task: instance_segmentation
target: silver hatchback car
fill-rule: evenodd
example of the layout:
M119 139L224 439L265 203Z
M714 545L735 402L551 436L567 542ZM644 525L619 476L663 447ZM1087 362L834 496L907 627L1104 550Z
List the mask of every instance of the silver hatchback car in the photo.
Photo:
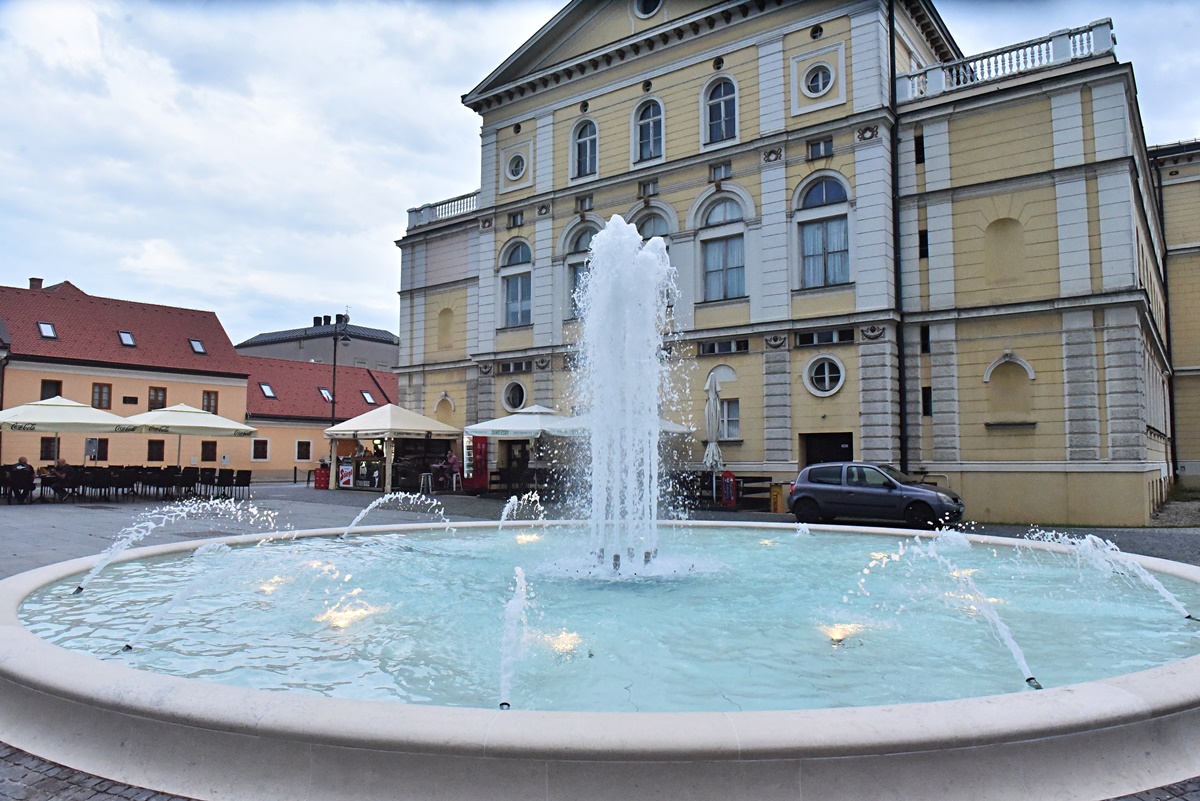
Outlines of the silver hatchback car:
M914 527L926 528L957 523L962 519L965 507L962 498L949 489L924 483L889 466L860 462L836 462L811 465L801 470L788 498L788 505L799 522L813 523L841 518L900 521Z

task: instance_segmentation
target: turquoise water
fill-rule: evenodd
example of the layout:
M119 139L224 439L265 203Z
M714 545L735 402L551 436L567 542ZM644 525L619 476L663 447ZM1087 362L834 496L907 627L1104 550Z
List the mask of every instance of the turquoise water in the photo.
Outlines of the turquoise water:
M72 595L78 576L46 588L26 600L21 618L33 632L54 643L143 670L261 689L439 705L494 708L505 699L516 709L595 711L724 711L815 708L932 701L1028 690L1025 672L993 621L1003 622L1040 684L1048 688L1145 669L1200 653L1200 623L1189 621L1137 577L1083 564L1072 555L949 542L936 545L897 537L787 528L753 529L661 526L658 559L620 577L588 555L586 528L514 525L500 530L402 532L344 540L306 539L113 565L100 574L82 595ZM1200 610L1200 586L1159 576L1186 607ZM505 608L517 590L516 567L525 573L523 616L510 615L507 641ZM501 699L501 661L512 667Z

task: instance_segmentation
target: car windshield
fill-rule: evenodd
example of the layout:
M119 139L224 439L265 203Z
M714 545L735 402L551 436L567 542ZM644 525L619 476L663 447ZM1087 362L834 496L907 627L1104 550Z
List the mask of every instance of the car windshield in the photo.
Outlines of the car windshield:
M921 483L919 479L904 473L890 465L877 465L881 470L894 480L902 484L916 484Z

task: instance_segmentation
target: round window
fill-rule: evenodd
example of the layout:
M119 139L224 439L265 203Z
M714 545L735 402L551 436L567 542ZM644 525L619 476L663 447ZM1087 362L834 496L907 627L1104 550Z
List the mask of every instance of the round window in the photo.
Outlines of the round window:
M520 382L514 381L508 384L504 389L502 395L502 401L507 411L516 411L520 409L524 406L526 397L525 389Z
M662 0L634 0L634 6L636 14L640 17L645 18L651 16L657 12L662 7Z
M526 164L525 159L522 155L518 154L511 157L508 163L507 172L510 179L518 179L524 174Z
M812 394L823 397L836 393L841 387L844 381L845 372L841 363L835 358L827 356L821 356L813 359L806 366L803 377L805 386Z
M827 64L821 63L813 66L805 73L803 81L803 88L806 95L813 98L821 96L830 90L834 76L831 69Z

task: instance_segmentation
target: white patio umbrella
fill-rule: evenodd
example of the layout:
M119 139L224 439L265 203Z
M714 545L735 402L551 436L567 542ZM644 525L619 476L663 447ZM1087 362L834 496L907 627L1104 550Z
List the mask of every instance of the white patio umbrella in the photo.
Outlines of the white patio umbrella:
M326 429L325 436L330 439L384 439L385 461L384 492L390 494L393 458L393 439L401 438L457 439L461 433L459 429L393 404L386 404Z
M535 405L523 409L510 415L466 426L463 431L468 435L498 438L521 439L533 439L545 433L548 426L554 427L562 424L565 418L554 410L543 406Z
M716 497L716 475L723 470L723 458L718 442L720 431L720 392L721 386L715 370L709 374L705 386L706 399L705 408L705 432L707 443L704 456L703 463L712 470L712 487L714 502Z
M592 417L589 413L572 417L560 417L552 421L547 421L544 427L544 433L556 436L583 436L589 432L592 424ZM693 434L693 429L666 419L659 418L659 432L666 434Z
M177 435L177 467L181 465L181 443L183 435L210 437L250 437L257 429L230 419L183 404L154 410L122 419L117 431L170 435Z
M54 433L56 441L54 453L59 454L58 438L60 433L112 433L122 430L118 427L126 423L126 419L107 411L61 397L56 396L52 398L24 404L0 412L0 431Z

